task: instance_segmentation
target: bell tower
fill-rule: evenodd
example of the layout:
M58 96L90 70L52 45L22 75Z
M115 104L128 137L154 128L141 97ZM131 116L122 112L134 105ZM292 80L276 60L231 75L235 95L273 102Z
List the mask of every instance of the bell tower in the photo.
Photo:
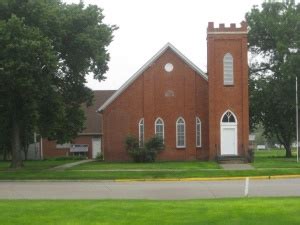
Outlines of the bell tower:
M207 49L208 71L209 99L209 158L214 159L220 156L246 156L248 149L249 123L248 85L247 39L247 23L243 21L239 27L232 23L228 28L223 24L219 24L219 27L215 27L213 22L208 22L207 35Z

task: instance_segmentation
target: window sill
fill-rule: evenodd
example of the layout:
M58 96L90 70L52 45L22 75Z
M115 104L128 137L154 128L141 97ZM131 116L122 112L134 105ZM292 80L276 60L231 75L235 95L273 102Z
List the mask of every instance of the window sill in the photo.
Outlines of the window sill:
M177 149L185 149L187 147L185 146L176 146Z

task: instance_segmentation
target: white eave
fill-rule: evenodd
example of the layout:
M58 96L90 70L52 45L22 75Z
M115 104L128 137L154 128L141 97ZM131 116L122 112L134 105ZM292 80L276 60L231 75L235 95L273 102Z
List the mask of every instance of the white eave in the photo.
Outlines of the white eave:
M170 43L168 43L162 48L149 60L134 74L110 97L106 101L97 111L97 112L101 112L102 111L109 105L128 87L150 66L169 48L174 52L186 63L198 74L202 77L207 81L208 81L208 76L199 68L185 56L176 48Z

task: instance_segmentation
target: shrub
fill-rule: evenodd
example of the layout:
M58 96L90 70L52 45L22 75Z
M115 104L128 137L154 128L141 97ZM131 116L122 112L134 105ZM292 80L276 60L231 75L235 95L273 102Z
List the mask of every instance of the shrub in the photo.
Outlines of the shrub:
M126 149L135 162L154 162L158 153L164 149L164 145L162 139L156 136L151 138L147 141L143 147L139 147L139 141L136 137L132 136L128 136L125 141L126 147Z
M136 162L143 162L144 150L144 149L139 147L139 141L136 137L132 136L128 136L125 141L126 149L129 154L133 159Z
M164 148L163 139L160 138L156 136L155 136L151 138L145 143L146 155L146 161L149 162L154 162L158 153L165 149Z
M102 153L97 153L96 157L94 158L98 161L103 161L103 153L101 152Z

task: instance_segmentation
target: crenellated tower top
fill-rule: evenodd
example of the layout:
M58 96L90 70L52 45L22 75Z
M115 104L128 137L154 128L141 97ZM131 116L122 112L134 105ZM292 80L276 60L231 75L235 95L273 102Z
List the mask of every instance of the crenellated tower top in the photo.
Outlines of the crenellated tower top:
M231 23L229 27L225 27L225 24L223 23L219 24L219 27L214 27L214 22L210 22L208 23L207 32L208 36L210 34L247 34L247 22L243 21L239 24L242 26L238 27L237 27L235 23Z

